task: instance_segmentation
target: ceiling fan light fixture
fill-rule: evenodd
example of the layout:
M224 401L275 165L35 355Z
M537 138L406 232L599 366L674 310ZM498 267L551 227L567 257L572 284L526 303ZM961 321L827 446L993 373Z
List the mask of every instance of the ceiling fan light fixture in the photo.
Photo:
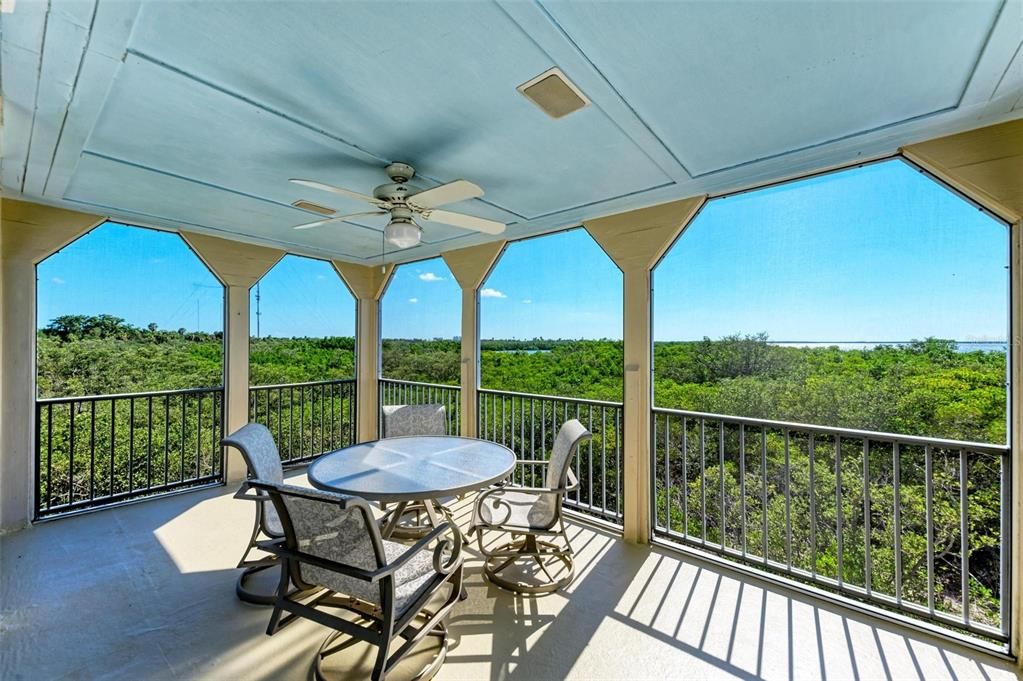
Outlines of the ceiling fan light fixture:
M418 245L421 241L422 231L418 224L410 220L398 218L399 219L392 219L386 226L384 232L385 240L390 244L400 249L405 249Z

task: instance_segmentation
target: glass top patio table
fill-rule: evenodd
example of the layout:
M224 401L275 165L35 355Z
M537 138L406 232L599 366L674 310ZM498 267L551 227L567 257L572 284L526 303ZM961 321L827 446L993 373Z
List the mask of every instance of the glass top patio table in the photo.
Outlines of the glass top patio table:
M383 439L359 444L325 454L310 464L307 474L310 483L317 488L384 502L396 502L433 499L458 495L484 488L507 477L515 467L515 455L510 449L497 443L471 438L444 436L409 436Z

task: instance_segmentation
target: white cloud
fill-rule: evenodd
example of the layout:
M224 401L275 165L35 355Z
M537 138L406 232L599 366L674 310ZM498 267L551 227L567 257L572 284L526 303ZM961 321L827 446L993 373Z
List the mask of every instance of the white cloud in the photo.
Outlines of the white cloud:
M426 282L431 282L442 281L445 279L431 272L424 272L418 276L419 279Z
M316 275L316 280L325 280L325 275L320 274L322 275Z
M413 304L418 303L418 299L413 297L413 298L408 299L408 302Z
M59 277L53 277L51 281L55 284L59 285L63 285L67 282L63 279Z
M480 291L480 296L484 298L507 298L506 294L498 290L491 288L485 288Z
M523 299L522 302L524 304L531 304L533 301L530 299Z

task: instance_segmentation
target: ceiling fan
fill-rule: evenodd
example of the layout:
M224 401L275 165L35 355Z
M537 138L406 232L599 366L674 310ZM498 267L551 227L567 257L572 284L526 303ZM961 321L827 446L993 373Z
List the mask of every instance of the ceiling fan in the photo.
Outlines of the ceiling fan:
M439 206L482 196L484 191L473 183L460 179L412 194L407 183L415 174L414 168L406 163L395 162L388 165L384 170L392 181L374 188L372 196L311 180L289 179L293 183L337 194L369 203L377 209L333 217L295 226L296 230L308 229L361 216L378 215L389 215L389 220L384 230L384 236L387 242L398 248L408 248L421 243L422 229L414 218L441 223L494 235L501 234L505 229L505 224L484 218L438 209Z

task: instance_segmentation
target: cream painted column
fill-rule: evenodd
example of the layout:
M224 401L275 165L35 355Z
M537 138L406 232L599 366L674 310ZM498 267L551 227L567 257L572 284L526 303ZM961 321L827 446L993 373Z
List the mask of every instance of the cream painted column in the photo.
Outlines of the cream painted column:
M623 272L624 292L624 344L623 487L624 539L634 543L648 543L651 535L651 411L653 397L651 303L651 270L703 204L705 197L701 196L584 222L584 227Z
M0 305L0 388L0 490L0 532L25 527L31 520L33 511L35 467L35 363L36 317L36 264L103 221L101 217L9 199L0 199L0 271L2 275Z
M1023 492L1023 393L1023 220L1017 220L1010 228L1010 291L1011 313L1010 362L1010 404L1012 411L1010 417L1011 439L1011 473L1013 501L1011 516L1012 528L1010 590L1011 605L1010 609L1011 651L1017 655L1017 663L1023 667L1023 658L1020 654L1023 637L1023 558L1023 501L1020 497ZM1023 173L1019 179L1023 184Z
M1010 223L1010 289L1011 321L1009 353L1011 457L1010 473L1012 506L1011 511L1012 536L1009 574L1010 580L1010 649L1023 667L1023 535L1023 232L1023 120L1016 120L906 146L900 152L907 158Z
M380 266L367 266L333 260L333 265L357 299L356 351L357 438L361 442L377 439L379 426L379 382L381 365L380 322L380 301L395 267L391 264Z
M230 433L245 425L249 419L249 336L250 332L249 289L285 255L284 251L200 234L183 232L182 236L225 287L224 353L225 419L225 432ZM224 474L226 482L238 482L246 477L247 468L239 452L228 448Z
M506 245L504 240L447 252L441 254L462 290L461 310L460 389L461 435L465 437L478 437L477 402L480 378L479 331L479 304L478 291Z

